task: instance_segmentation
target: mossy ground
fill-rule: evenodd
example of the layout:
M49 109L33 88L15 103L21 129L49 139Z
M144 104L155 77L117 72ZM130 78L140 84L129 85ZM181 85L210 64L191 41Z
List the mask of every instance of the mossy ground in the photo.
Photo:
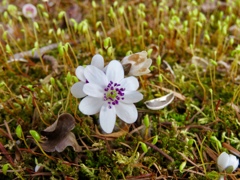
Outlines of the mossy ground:
M0 138L1 146L0 165L11 164L4 176L5 179L21 178L26 179L203 179L217 179L219 175L216 163L217 156L223 151L239 153L240 147L240 112L239 108L240 100L240 59L239 33L240 29L240 1L179 1L113 1L109 0L95 1L68 1L64 2L52 1L47 2L39 1L34 1L39 13L35 19L26 19L21 12L21 7L27 2L2 0L1 5L1 16L0 61L1 65L0 74ZM144 100L136 104L139 111L139 117L136 123L129 125L128 133L122 134L117 129L113 137L98 133L96 127L101 131L97 121L97 116L84 116L78 109L79 99L75 99L70 92L70 87L76 82L75 69L78 65L86 65L90 63L92 56L96 53L102 54L106 64L113 59L121 60L126 54L139 52L147 50L149 56L153 61L150 74L139 77L140 89L144 96ZM60 153L48 153L54 160L49 159L39 149L31 138L29 130L40 132L55 121L61 113L70 113L76 118L76 126L73 131L79 143L84 148L82 152L74 152L70 146ZM60 43L59 48L48 51L47 54L55 58L58 64L56 73L50 63L41 59L25 58L28 62L7 62L14 54L40 47L46 46L53 43ZM148 110L143 102L150 99L162 96L168 93L163 88L177 92L186 99L177 98L166 108L156 111ZM21 125L26 142L18 138L15 132L17 125ZM229 179L240 179L240 169L225 177ZM39 173L33 172L37 162L44 167ZM147 114L150 121L150 127L146 128L143 121ZM174 76L164 62L165 61L170 65L174 73ZM144 145L148 146L148 151L144 153ZM153 139L158 137L156 144L152 144ZM125 128L119 121L118 126Z

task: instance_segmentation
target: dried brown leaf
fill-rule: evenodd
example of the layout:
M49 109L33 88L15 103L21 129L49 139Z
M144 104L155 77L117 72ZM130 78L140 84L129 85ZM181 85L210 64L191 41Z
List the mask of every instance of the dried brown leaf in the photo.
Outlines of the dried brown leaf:
M42 148L47 152L52 152L56 150L56 151L61 152L68 146L72 146L74 149L74 150L78 152L81 151L81 147L78 144L76 140L76 138L74 134L70 132L75 126L75 120L72 115L66 113L61 115L60 115L58 119L50 126L48 127L43 131L40 133L44 136L46 136L47 140L42 143L41 144Z

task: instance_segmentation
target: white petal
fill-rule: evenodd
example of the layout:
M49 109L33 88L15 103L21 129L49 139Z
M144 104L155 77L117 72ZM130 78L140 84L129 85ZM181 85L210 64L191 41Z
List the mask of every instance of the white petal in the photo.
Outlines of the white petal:
M96 84L104 89L108 84L109 82L106 75L105 75L103 71L102 71L96 67L91 65L90 65L86 67L84 71L84 75L85 77L88 81L90 83Z
M235 156L231 154L229 156L229 164L227 165L232 166L233 166L233 170L234 172L237 168L239 163L239 161L236 156Z
M149 73L150 72L149 67L150 67L152 63L152 59L148 58L150 59L146 59L143 63L136 65L138 64L133 65L129 72L129 75L138 76L144 75Z
M130 77L128 77L123 79L118 83L120 83L122 88L124 88L128 91L134 91L138 89L139 85L138 79L132 76Z
M106 104L102 106L100 112L100 125L103 130L107 133L111 133L113 130L116 120L116 111L114 107L114 106L110 109L107 104Z
M75 73L78 79L84 82L86 82L86 79L84 75L84 69L86 69L82 66L78 66L75 71Z
M125 104L121 102L119 102L119 104L115 106L117 116L125 122L128 123L133 123L137 120L138 114L137 110L134 104Z
M108 65L106 72L106 74L108 78L109 81L112 81L116 83L120 82L124 77L124 71L122 66L120 62L116 60L112 60Z
M124 103L134 103L138 102L143 99L143 96L140 92L136 91L124 91L124 100L120 100Z
M159 98L157 98L144 102L144 105L145 103L147 107L152 110L158 110L162 109L170 104L174 99L174 95L172 92L168 94Z
M137 76L141 76L147 74L151 72L149 69L143 68L145 69L141 69L135 72L129 73L129 75Z
M95 54L97 55L94 55L92 59L91 64L92 65L102 70L104 67L104 61L103 57L99 54Z
M95 84L91 83L86 83L83 88L83 92L88 95L93 97L102 98L104 97L104 89L101 87Z
M81 101L79 105L79 109L83 114L88 115L92 115L97 113L101 110L100 109L104 102L103 100L99 98L96 98L88 96L81 100Z
M145 61L144 65L147 69L148 68L150 67L152 63L152 59L149 58Z
M41 167L41 166L37 164L35 167L35 172L38 172Z
M229 166L229 156L226 152L222 152L217 159L217 165L220 172L221 172L226 169L227 166Z
M77 98L81 98L87 95L83 92L83 87L85 83L83 82L78 82L74 84L73 85L70 90L73 96Z
M122 65L130 63L128 59L130 55L129 55L125 57L124 57L121 62L121 64L124 64Z

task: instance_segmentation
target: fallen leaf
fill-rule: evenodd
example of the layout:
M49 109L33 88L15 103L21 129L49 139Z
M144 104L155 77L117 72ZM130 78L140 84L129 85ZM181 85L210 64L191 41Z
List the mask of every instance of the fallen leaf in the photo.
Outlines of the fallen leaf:
M75 120L72 115L71 115L67 113L60 115L58 119L50 126L48 127L43 131L40 133L44 136L46 136L47 140L42 143L41 144L42 147L44 151L48 152L52 152L56 150L56 151L61 152L68 146L72 146L74 150L78 152L81 151L81 147L77 143L75 135L71 132L70 132L75 126Z

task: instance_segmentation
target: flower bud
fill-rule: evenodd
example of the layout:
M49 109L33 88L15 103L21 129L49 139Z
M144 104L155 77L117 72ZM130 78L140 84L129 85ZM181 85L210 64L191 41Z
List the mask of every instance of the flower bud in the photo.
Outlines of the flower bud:
M39 142L40 140L41 139L39 134L37 134L39 133L34 130L31 130L29 131L32 136L35 140Z
M37 10L35 6L31 4L25 4L22 9L22 11L23 15L27 18L35 18L37 15Z
M146 74L148 74L150 72L149 67L150 67L152 63L152 59L148 58L147 57L147 53L146 51L142 51L142 52L137 53L124 57L122 61L121 60L122 65L131 63L130 64L132 65L128 75L139 76Z

